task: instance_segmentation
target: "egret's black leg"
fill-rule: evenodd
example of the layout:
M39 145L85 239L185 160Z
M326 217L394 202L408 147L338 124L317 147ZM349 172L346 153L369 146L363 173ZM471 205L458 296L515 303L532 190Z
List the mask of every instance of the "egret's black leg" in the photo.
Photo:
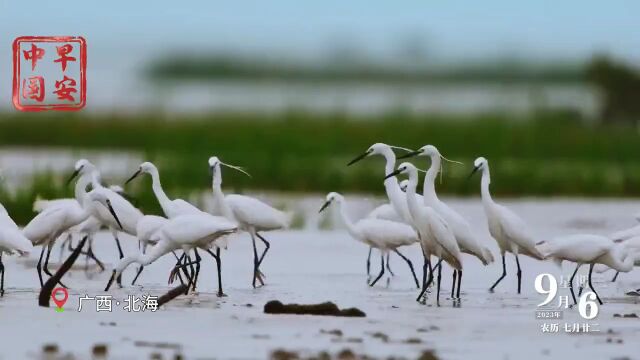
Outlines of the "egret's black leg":
M576 303L577 305L577 301L573 288L573 282L576 275L578 271L582 264L577 264L576 268L575 269L570 278L569 285L570 291L575 305Z
M43 269L45 273L51 277L54 274L51 274L48 268L48 266L51 250L52 252L53 242L54 241L50 242L49 242L47 246L47 252L45 260ZM65 288L69 288L65 285L60 281L57 282L63 287Z
M518 288L518 294L522 293L521 292L521 280L522 274L521 267L520 267L518 255L516 253L515 257L517 266L517 273L518 285L517 290Z
M442 265L441 263L438 267L438 271L437 286L437 306L440 306L439 299L440 295L441 277Z
M416 301L420 301L422 297L425 293L427 289L427 276L428 270L431 266L429 258L423 253L424 262L423 263L423 268L422 285L422 289L417 298Z
M143 264L142 266L141 264L131 284L132 286L135 285L135 284L137 280L144 268ZM179 272L178 271L178 276L180 276ZM182 282L181 276L180 278L181 282Z
M47 245L46 244L42 246L42 250L40 255L39 260L36 266L41 286L42 288L44 285L44 284L41 272L42 266L42 262L45 251Z
M367 278L367 282L369 281L370 273L370 268L371 264L370 261L373 248L374 247L370 247L369 250L366 264Z
M172 251L173 255L175 256L177 260L176 264L170 273L168 284L172 284L175 279L176 274L180 279L180 272L174 270L179 268L184 272L186 278L188 279L189 275L185 268L180 268L180 265L182 264L182 260L185 258L186 254L185 251L179 258L175 253L175 251Z
M1 298L4 294L4 277L5 267L2 261L2 252L0 252L0 296Z
M200 270L200 265L201 257L198 252L196 248L194 248L194 251L196 259L196 269L193 287L191 291L195 291L196 290L197 282Z
M217 267L218 283L218 297L222 297L225 296L225 295L222 289L222 279L221 270L222 266L221 261L221 251L219 247L216 250Z
M597 299L600 305L604 304L595 290L592 284L592 275L593 269L595 264L592 263L590 266L589 271L588 281L590 289L591 289L596 296Z
M457 270L454 269L453 271L452 280L451 298L452 299L454 299L455 289L457 277Z
M381 253L381 269L379 274L376 278L369 286L374 286L379 279L384 275L384 270L385 266L384 261L384 254Z
M252 283L253 288L256 288L256 283L258 267L258 257L256 243L254 234L251 234L253 248L254 260L254 267Z
M118 237L116 232L113 232L113 235L116 242L119 254L119 258L121 259L124 258L124 254ZM122 274L120 274L116 280L119 287L122 287Z
M69 232L66 238L63 242L60 247L59 256L59 260L61 263L63 255L66 246L69 246L70 251L72 251L71 246L71 242L72 236Z
M193 285L195 281L196 273L197 272L194 268L194 264L197 266L201 260L199 256L196 251L196 260L192 262L189 255L185 253L186 257L185 258L185 262L175 266L171 274L179 272L181 268L185 269L188 265L190 269L190 274L188 280L187 287L185 291L186 295Z
M92 237L88 240L89 244L88 246L87 255L86 253L87 258L93 259L101 270L102 271L106 270L102 262L97 258L92 250L93 236L90 236Z
M413 266L411 261L396 249L396 250L393 251L404 260L408 265L410 269L414 279L417 288L420 288L420 286ZM387 255L387 268L390 272L389 263L389 255Z
M386 269L388 270L391 275L391 276L395 276L395 275L392 271L390 267L390 253L388 252L386 256ZM416 282L417 286L419 286L417 280L416 278Z
M456 297L459 301L460 298L461 282L463 272L461 271L463 270L459 270L458 273L458 286L457 290Z
M614 276L611 281L614 282L616 281L618 276L620 273L618 270Z
M493 292L495 287L506 277L506 262L505 253L503 253L502 256L502 260L503 270L502 274L494 284L490 287L489 291L492 292Z
M190 279L189 283L185 291L185 295L187 295L189 291L195 282L195 272L194 263L191 259L190 255L186 252L185 265L189 265Z
M214 254L211 250L207 249L206 251L215 259L217 267L218 283L218 291L217 295L218 297L222 297L226 296L222 290L222 284L221 267L221 263L220 248L216 248L216 254Z
M264 243L266 247L265 248L259 259L258 264L258 270L260 266L266 255L266 254L270 248L270 243L262 236L257 232L256 231L256 236Z
M427 287L431 286L431 285L435 278L434 271L434 269L437 269L441 264L441 260L439 260L433 267L431 263L429 265L429 272L430 274L427 281Z

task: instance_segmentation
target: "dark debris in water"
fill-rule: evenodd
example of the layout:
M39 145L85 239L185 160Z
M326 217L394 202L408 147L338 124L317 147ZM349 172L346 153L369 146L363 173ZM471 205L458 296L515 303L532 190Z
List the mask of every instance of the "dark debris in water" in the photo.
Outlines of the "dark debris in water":
M49 354L54 354L59 352L59 348L57 344L45 344L42 349L43 352Z
M340 337L343 336L343 332L340 329L328 330L321 329L320 332L322 334L326 334L338 336Z
M339 309L337 305L331 302L327 302L316 304L284 304L277 300L273 300L266 303L264 307L264 312L268 314L284 314L307 315L343 316L344 317L366 317L365 313L358 308Z
M622 314L615 313L613 316L615 318L638 318L638 315L634 313Z
M133 346L140 347L148 347L160 349L169 349L180 350L182 349L182 345L175 343L160 342L140 341L135 341Z
M321 351L315 354L311 354L303 355L296 351L281 349L274 350L270 356L270 360L379 360L403 360L408 358L400 357L377 357L363 354L359 354L350 349L346 348L333 354L327 351ZM419 360L439 360L439 359L434 350L423 350L417 358Z
M95 344L93 347L92 351L92 355L95 357L106 357L108 353L108 349L107 345L103 344Z

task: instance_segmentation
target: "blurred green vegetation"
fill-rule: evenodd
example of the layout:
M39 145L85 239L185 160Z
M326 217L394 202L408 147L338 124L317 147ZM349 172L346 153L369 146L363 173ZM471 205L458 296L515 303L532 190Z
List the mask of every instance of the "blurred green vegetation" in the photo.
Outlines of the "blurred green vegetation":
M465 64L444 69L418 63L413 65L381 63L368 58L318 63L310 63L294 59L266 59L255 56L243 56L231 54L216 54L196 57L183 54L158 59L150 64L146 73L148 78L153 81L174 80L180 81L189 80L199 81L208 80L229 80L307 82L362 82L392 84L419 84L479 82L525 82L530 83L585 82L584 69L580 64L567 63L531 64L508 59L495 59L486 63Z
M492 174L492 191L499 196L640 196L640 140L636 128L623 125L587 125L579 119L565 113L544 113L516 119L501 115L455 116L416 115L399 112L367 117L338 114L317 115L292 111L278 115L244 114L214 114L199 116L180 116L169 118L160 114L148 114L132 116L40 113L22 114L0 114L0 142L3 146L50 147L102 150L135 151L158 165L164 187L173 196L187 197L195 191L206 192L211 186L207 158L215 154L226 162L245 167L252 175L252 179L225 168L223 186L229 193L252 189L324 193L330 191L383 193L383 158L374 157L347 168L347 162L367 149L372 143L381 142L413 148L432 143L448 158L463 161L465 165L445 163L443 181L437 188L442 194L477 195L479 191L478 179L466 180L476 156L489 158ZM35 178L32 185L27 184L15 194L0 193L0 199L17 219L30 219L32 202L38 193L45 198L72 196L72 189L50 173ZM127 190L137 197L144 212L160 213L150 188L149 176L128 184ZM426 168L429 160L420 158L412 160L420 167ZM112 181L108 173L103 176Z
M587 77L589 81L599 88L603 96L604 104L600 116L603 121L612 122L619 122L636 123L640 117L640 72L638 69L611 59L605 56L596 56L587 67Z

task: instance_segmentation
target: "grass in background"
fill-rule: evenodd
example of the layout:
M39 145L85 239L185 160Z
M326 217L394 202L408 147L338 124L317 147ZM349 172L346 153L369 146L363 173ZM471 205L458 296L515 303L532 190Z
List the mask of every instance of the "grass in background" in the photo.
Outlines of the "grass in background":
M496 195L640 196L640 141L636 128L621 126L588 126L567 114L556 113L513 119L501 115L461 116L419 116L398 112L369 118L342 114L317 115L293 111L281 115L239 114L217 114L171 118L156 114L130 116L39 113L41 114L0 114L0 142L3 146L62 147L85 149L110 149L139 151L159 166L164 186L175 196L186 196L194 190L207 190L210 186L207 159L214 154L227 162L245 167L253 176L248 178L229 169L224 170L224 187L228 192L252 189L324 193L330 191L383 193L383 160L378 156L349 167L345 164L377 141L414 148L427 144L435 144L446 157L465 162L464 166L445 163L445 174L437 189L442 193L466 195L478 193L478 179L466 180L474 158L481 155L489 158L492 177L492 190ZM37 194L56 196L62 193L71 196L72 189L59 189L53 179L38 180L14 197L23 202ZM146 211L156 213L160 210L151 192L148 177L127 187L140 199ZM413 159L419 167L427 168L428 159Z

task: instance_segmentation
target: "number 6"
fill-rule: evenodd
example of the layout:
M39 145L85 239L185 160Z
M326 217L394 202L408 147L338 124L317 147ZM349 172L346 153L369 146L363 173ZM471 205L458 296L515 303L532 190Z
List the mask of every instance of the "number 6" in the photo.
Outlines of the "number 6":
M592 292L587 292L582 295L579 300L578 309L580 316L585 319L590 320L596 317L599 311L598 305L595 300L596 300L596 294Z

